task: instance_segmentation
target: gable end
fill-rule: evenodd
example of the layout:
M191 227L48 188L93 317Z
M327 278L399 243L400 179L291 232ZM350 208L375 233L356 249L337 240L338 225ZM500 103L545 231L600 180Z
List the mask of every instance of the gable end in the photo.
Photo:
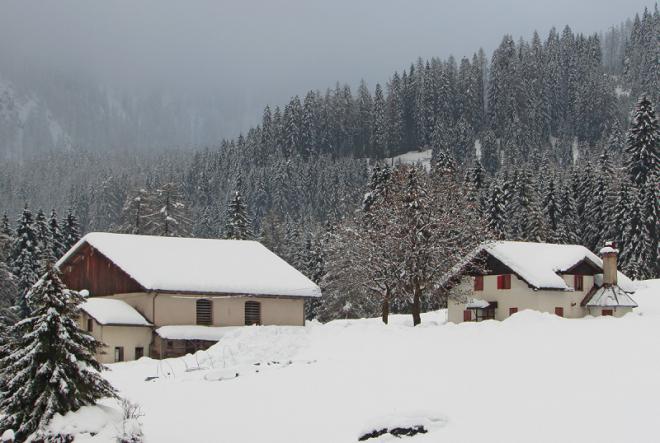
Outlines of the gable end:
M64 283L72 290L89 290L91 295L99 296L123 293L146 292L142 286L103 254L87 243L83 243L65 262L59 265Z

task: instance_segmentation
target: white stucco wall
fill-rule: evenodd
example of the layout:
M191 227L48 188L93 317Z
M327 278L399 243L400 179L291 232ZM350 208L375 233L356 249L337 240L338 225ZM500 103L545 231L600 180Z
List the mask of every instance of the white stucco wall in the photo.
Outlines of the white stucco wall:
M580 305L587 292L593 287L593 276L583 275L583 287L582 291L542 290L535 290L529 287L526 282L511 274L511 289L497 289L497 275L484 276L484 291L473 291L474 278L467 276L463 278L458 288L454 290L454 294L464 294L468 297L498 303L498 307L495 312L495 318L500 321L509 317L509 309L514 307L521 311L525 309L531 309L554 314L556 306L564 309L564 318L578 318L588 315L588 311ZM456 323L462 322L466 303L450 298L448 305L448 321ZM573 287L573 275L564 275L563 277L569 287Z
M106 345L101 352L97 353L96 357L99 362L106 364L115 362L114 353L115 347L123 347L124 351L124 361L128 361L135 360L135 348L142 347L144 352L144 356L149 356L149 349L152 339L152 328L147 326L102 325L92 318L93 324L91 335ZM80 325L83 330L87 330L88 321L90 318L87 314L83 312L80 319Z
M196 300L203 298L212 300L213 326L239 326L244 325L244 307L246 301L256 301L261 303L261 319L263 325L283 325L304 326L304 298L257 297L232 295L224 296L208 296L181 294L134 293L130 294L116 294L111 297L121 299L133 307L157 327L171 325L196 325Z

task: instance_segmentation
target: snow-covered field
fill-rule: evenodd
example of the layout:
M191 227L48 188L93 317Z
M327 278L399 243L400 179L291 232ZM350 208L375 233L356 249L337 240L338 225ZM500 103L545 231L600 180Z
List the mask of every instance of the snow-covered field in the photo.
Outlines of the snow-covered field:
M329 443L356 442L363 433L385 427L424 425L429 432L400 440L387 434L368 442L400 441L423 442L658 442L656 425L660 410L660 280L644 282L635 297L641 308L621 319L608 317L571 320L525 310L502 322L492 321L456 325L446 323L446 311L424 314L422 327L413 328L409 316L394 316L388 327L376 319L336 321L325 325L313 323L304 328L286 327L245 327L231 332L207 352L162 362L150 360L113 365L107 376L128 398L141 404L143 429L148 442L304 442Z

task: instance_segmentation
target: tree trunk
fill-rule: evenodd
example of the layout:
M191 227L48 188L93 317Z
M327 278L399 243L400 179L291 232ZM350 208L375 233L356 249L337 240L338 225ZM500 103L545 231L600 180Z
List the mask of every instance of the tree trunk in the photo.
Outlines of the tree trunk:
M421 290L418 282L415 282L413 289L413 302L412 307L413 325L415 326L421 323L421 305L420 294Z
M383 299L382 308L382 319L383 323L388 324L389 311L390 307L389 305L390 299L389 289L388 288L385 292Z

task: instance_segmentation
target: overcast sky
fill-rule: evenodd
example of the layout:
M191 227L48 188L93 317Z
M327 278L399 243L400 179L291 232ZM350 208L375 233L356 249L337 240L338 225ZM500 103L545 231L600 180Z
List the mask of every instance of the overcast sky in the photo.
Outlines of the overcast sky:
M650 0L245 0L60 0L54 1L0 0L0 56L32 66L36 64L91 74L109 85L141 89L164 87L174 92L205 91L239 98L247 103L283 102L292 94L302 94L310 88L324 89L338 81L354 85L364 77L372 88L376 81L384 81L396 69L406 66L418 57L469 55L481 46L490 52L505 33L528 38L536 28L544 37L552 25L562 28L567 23L576 31L589 32L604 30L654 3Z

